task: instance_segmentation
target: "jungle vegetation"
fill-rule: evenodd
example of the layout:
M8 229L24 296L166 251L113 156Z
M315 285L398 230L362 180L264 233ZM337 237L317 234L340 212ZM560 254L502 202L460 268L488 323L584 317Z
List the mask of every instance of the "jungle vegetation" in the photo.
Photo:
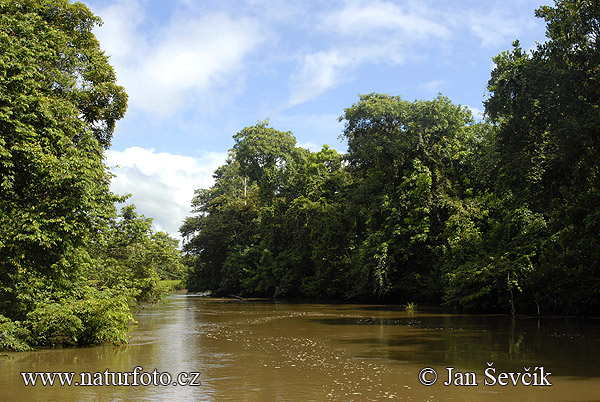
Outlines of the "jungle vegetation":
M494 57L495 67L487 84L484 121L475 120L470 110L441 95L432 100L407 101L398 96L374 93L363 95L340 115L345 127L341 135L349 144L346 154L325 146L317 153L297 146L293 133L276 130L265 121L237 132L227 162L214 172L215 185L197 191L192 203L194 213L181 225L187 264L191 269L187 282L188 290L227 295L365 300L398 303L437 303L467 311L496 311L547 314L584 314L598 311L600 291L600 4L589 0L557 0L554 7L542 6L535 13L547 23L547 40L528 53L515 41L512 49Z
M33 347L126 342L134 304L161 298L160 279L182 279L187 264L186 285L191 292L209 290L220 295L315 298L387 302L410 305L437 303L467 311L531 312L541 314L590 314L600 305L600 83L600 6L592 0L560 0L535 12L547 25L547 40L528 52L518 45L494 58L496 66L487 85L484 120L475 119L470 111L441 95L431 100L408 101L388 94L364 94L341 114L348 149L344 154L325 145L317 153L297 146L293 133L276 130L265 121L237 132L227 162L214 172L214 186L198 190L192 202L193 213L181 226L184 256L172 236L151 230L152 219L139 215L133 205L115 206L128 198L109 192L111 174L104 162L104 152L109 149L116 122L125 115L127 96L91 29L102 22L84 5L63 0L7 0L0 3L0 349L27 350Z
M126 205L118 214L115 204L128 198L109 192L111 174L104 163L104 152L110 145L115 124L125 113L127 96L123 88L115 84L115 74L92 31L100 21L85 5L64 0L0 1L0 349L25 350L38 346L94 344L104 342L126 343L132 303L157 300L160 296L159 279L172 279L183 274L178 242L167 234L151 230L151 219L138 215L133 205Z

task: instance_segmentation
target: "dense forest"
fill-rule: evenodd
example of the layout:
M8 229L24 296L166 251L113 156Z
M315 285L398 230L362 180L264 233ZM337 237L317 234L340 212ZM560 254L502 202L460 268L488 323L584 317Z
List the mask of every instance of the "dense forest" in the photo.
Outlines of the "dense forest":
M365 94L339 117L346 125L340 136L347 141L348 151L343 154L326 146L316 153L297 146L293 133L278 131L265 121L237 132L227 162L214 172L215 183L211 188L198 190L192 203L194 215L187 218L181 228L189 273L187 283L190 291L209 291L221 295L345 299L393 302L438 303L468 311L496 311L547 314L582 314L597 312L600 302L600 48L600 4L589 0L557 0L554 7L542 6L535 14L547 22L547 40L528 52L518 44L494 58L495 68L487 85L484 122L475 120L469 110L440 95L436 99L411 102L385 94Z
M94 344L104 342L125 342L135 302L155 301L162 295L158 280L181 276L183 267L177 241L164 233L151 231L151 219L138 215L133 205L124 206L118 214L115 205L128 197L113 195L109 190L111 175L104 163L104 152L110 145L116 121L124 116L127 100L125 90L116 84L115 74L92 31L100 22L82 3L71 4L68 0L29 0L25 1L2 1L0 5L0 349L27 350L34 346Z
M487 85L484 120L475 119L469 109L442 97L412 102L386 94L366 94L341 113L348 150L343 154L325 145L318 153L297 146L293 133L275 130L266 120L237 132L227 162L215 171L213 187L196 191L192 214L182 224L183 251L169 234L151 230L152 220L137 213L134 205L119 206L128 198L110 192L111 173L103 161L117 121L124 116L128 98L92 31L101 22L85 5L64 0L0 1L0 349L25 350L40 346L125 342L135 303L156 302L164 292L159 280L185 278L189 290L225 295L314 298L408 303L436 303L467 311L493 311L546 314L590 314L600 308L600 4L590 0L560 0L535 12L547 22L547 40L528 52L515 42L512 49L494 57L496 66Z

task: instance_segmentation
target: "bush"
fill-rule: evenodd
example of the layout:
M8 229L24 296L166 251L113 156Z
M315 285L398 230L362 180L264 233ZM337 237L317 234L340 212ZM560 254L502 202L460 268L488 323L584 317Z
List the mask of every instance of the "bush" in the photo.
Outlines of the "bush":
M33 350L27 343L30 338L30 333L28 329L23 326L21 322L15 321L11 321L10 319L0 315L0 350L26 351Z
M32 350L32 346L84 345L97 344L108 342L119 344L127 343L128 323L133 320L128 303L130 296L127 291L120 289L108 289L100 290L89 287L85 287L75 295L38 303L23 322L13 321L0 315L0 349L19 351Z
M61 300L60 302L40 303L33 311L28 314L26 323L30 329L34 344L42 346L52 346L61 344L69 344L73 345L78 343L79 336L83 329L83 322L75 313L75 306L71 300Z
M111 342L115 344L120 344L127 343L127 339L128 323L133 320L128 303L129 296L126 292L112 289L99 291L93 288L89 288L93 293L93 298L81 300L77 303L76 312L83 324L83 330L78 341L82 344L96 344L106 342Z

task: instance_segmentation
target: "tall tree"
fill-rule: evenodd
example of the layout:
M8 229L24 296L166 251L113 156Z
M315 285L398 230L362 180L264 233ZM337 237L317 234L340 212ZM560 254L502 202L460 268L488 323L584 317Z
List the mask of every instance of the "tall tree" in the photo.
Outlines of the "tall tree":
M258 184L261 196L265 200L271 199L281 188L286 175L289 171L294 155L296 140L290 132L282 132L268 126L268 119L253 126L244 128L234 136L235 144L232 151L235 152L235 158L239 165L242 177Z
M188 256L187 264L191 266L190 274L187 281L187 286L190 291L200 291L211 290L216 293L229 294L236 294L240 292L243 279L248 278L246 274L252 267L254 261L247 261L241 266L242 259L230 256L234 254L244 254L249 258L257 253L247 251L256 243L257 231L255 220L257 216L258 190L257 184L253 182L249 183L240 173L239 163L232 157L214 172L215 184L209 189L196 190L196 194L192 201L194 216L187 217L179 230L184 238L183 250ZM229 258L228 267L225 263Z
M439 265L438 249L444 242L443 234L446 220L452 212L454 203L470 187L471 155L476 145L478 126L474 123L470 111L440 96L432 101L407 102L398 97L379 94L362 95L360 101L346 110L340 120L347 121L343 135L348 141L349 151L347 157L351 171L358 180L351 203L356 220L357 245L353 269L355 282L362 283L353 290L363 297L373 296L416 299L435 298L441 289L437 280Z
M192 266L187 286L193 291L210 290L219 294L232 294L282 296L322 296L341 295L343 274L333 274L340 250L344 247L343 210L340 206L341 196L340 190L345 186L346 176L343 171L342 155L327 147L316 153L295 147L295 140L291 133L277 131L263 122L254 126L245 128L234 136L235 143L227 163L215 170L215 184L209 189L197 190L192 205L196 214L187 218L180 230L185 239L184 250L188 255L188 264Z
M115 124L125 113L127 98L123 88L117 85L115 74L92 31L101 22L85 5L64 0L10 0L0 2L0 314L3 320L25 320L35 343L48 343L67 338L74 342L99 342L105 340L123 340L129 313L126 300L108 291L91 289L85 285L83 271L94 263L88 248L107 227L115 215L114 202L120 199L109 191L110 174L103 163L103 152L110 144ZM114 321L92 322L82 317L106 317L109 311L114 314ZM99 301L95 305L83 302L91 298ZM64 331L77 335L60 337ZM64 308L64 315L56 314Z
M30 1L8 1L0 3L0 170L0 271L3 286L0 290L0 303L5 311L24 312L18 296L31 292L28 278L40 276L53 280L68 277L75 268L66 262L67 255L84 244L106 217L113 213L115 198L108 190L110 176L103 163L103 149L109 145L116 120L124 116L127 95L115 82L115 74L91 30L101 22L82 3L72 4L67 1Z
M502 243L505 263L512 267L512 280L522 291L524 309L534 304L547 310L581 312L599 304L600 274L599 259L600 219L600 168L598 156L600 152L600 83L600 7L595 0L557 0L554 7L544 6L535 11L537 16L546 19L548 41L539 44L529 55L515 42L513 51L503 53L495 58L496 65L488 85L490 97L486 102L486 111L499 128L495 140L499 167L496 186L504 201L503 225L506 233L522 233L509 243ZM505 245L517 243L509 251Z

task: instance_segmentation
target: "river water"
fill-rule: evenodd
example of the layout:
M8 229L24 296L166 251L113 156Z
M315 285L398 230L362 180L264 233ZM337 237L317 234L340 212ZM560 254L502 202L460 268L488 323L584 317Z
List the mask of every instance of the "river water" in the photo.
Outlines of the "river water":
M132 329L130 343L125 346L106 345L86 348L49 349L24 353L9 353L0 357L0 401L58 401L62 402L115 401L369 401L405 400L410 401L600 401L600 319L543 318L478 315L451 315L423 308L411 314L396 306L283 303L202 298L189 295L172 295L166 304L135 314L139 324ZM25 386L21 372L74 372L74 382L96 385L48 385ZM117 381L132 383L134 370L137 366L137 382L169 381L169 386L117 386ZM424 368L434 369L438 376L436 384L425 386L418 379ZM174 386L180 372L196 385ZM433 382L434 373L423 371L424 382Z

